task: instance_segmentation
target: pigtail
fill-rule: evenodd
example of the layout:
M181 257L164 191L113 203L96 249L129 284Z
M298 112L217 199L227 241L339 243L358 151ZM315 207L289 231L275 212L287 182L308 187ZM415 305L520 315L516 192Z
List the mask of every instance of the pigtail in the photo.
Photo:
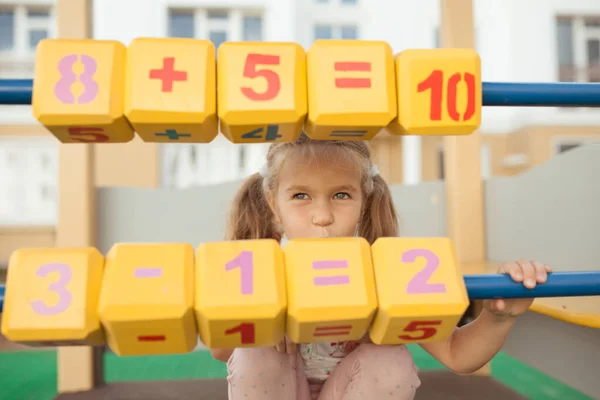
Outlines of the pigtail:
M373 177L373 186L372 191L368 194L358 228L358 235L365 238L371 245L378 237L394 237L398 236L398 219L391 193L387 184L380 174Z
M266 199L263 188L263 178L259 173L255 173L248 178L242 185L235 197L230 211L229 218L225 240L241 240L270 238L279 239L273 223L274 217Z

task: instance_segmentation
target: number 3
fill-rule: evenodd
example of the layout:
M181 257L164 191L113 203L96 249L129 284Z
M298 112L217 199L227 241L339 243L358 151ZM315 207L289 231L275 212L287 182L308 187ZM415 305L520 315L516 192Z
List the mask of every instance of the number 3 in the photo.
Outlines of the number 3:
M266 79L267 83L267 90L263 93L257 93L254 89L247 87L242 87L241 90L244 95L251 100L260 101L264 101L272 99L278 95L281 87L281 83L279 75L275 71L264 69L258 70L257 67L259 64L272 65L280 65L280 57L277 55L265 55L252 53L247 55L243 76L249 78L253 78L262 77Z
M67 310L71 304L72 300L72 296L66 287L70 282L72 278L72 271L70 265L59 263L51 263L40 266L36 272L37 276L44 277L53 272L59 272L59 280L49 286L49 289L59 295L59 300L55 306L48 306L41 300L35 300L30 303L33 310L40 315L54 315L59 314Z

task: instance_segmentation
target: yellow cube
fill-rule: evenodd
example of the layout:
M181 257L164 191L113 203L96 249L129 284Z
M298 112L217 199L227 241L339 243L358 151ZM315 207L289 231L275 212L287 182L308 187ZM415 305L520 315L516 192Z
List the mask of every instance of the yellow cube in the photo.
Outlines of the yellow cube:
M196 319L202 342L210 348L223 348L273 346L284 337L285 327L286 295L283 253L277 241L269 239L235 241L204 243L199 246L196 253L196 284L195 307Z
M377 344L394 344L442 341L450 335L469 305L469 301L464 281L458 265L451 240L447 238L380 238L372 245L372 256L379 303L379 307L370 330L370 339Z
M384 41L344 40L319 40L315 41L308 51L307 58L308 96L308 117L306 127L307 134L314 139L345 140L370 140L389 124L397 115L393 49Z
M11 341L31 345L101 345L106 343L98 314L98 302L104 265L104 258L98 249L91 248L32 248L16 250L11 256L8 271L4 307L2 315L2 334Z
M37 46L32 98L33 115L42 124L62 143L86 143L127 142L133 139L134 133L124 115L124 81L126 48L121 42L106 40L78 39L43 39Z
M287 336L296 343L324 342L334 340L358 340L366 333L377 307L377 300L369 244L364 238L356 237L343 238L295 239L289 241L285 248L285 255L288 301Z
M127 50L125 97L125 115L144 142L173 142L206 143L211 142L218 134L216 107L216 70L215 47L211 41L182 38L137 38L132 41Z
M233 143L286 142L294 141L300 136L307 113L306 70L306 55L300 44L283 42L226 42L218 48L218 113L222 133Z
M194 266L194 251L190 244L115 244L107 254L105 272L100 298L99 311L101 321L106 331L108 344L117 355L139 355L184 353L192 351L199 341L195 325L193 309L194 284L193 280Z
M389 124L388 129L393 134L431 135L467 135L478 129L481 123L482 89L480 59L476 51L472 49L424 49L420 50L405 50L395 57L398 104L397 118Z

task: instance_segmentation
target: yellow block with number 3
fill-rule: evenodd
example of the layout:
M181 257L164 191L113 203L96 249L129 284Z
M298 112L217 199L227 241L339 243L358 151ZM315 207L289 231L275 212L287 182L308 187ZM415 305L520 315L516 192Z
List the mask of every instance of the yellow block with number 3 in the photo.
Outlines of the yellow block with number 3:
M16 250L11 256L8 271L4 307L2 315L2 334L11 341L31 345L103 345L105 341L97 310L105 257L95 248L31 248Z
M202 342L210 348L223 348L273 346L283 339L285 330L285 313L287 304L285 286L285 270L282 250L278 242L270 239L202 243L196 251L196 284L195 307L196 319Z
M102 323L106 331L108 344L117 355L139 355L184 353L192 351L198 343L193 311L194 285L193 281L194 253L191 244L117 244L112 247L106 257L105 272L99 304L99 312Z
M398 117L388 125L388 130L395 134L432 135L463 135L472 133L479 128L481 121L482 91L480 59L476 51L472 49L424 49L420 50L406 50L396 56L396 79L398 102Z
M371 140L397 116L394 62L391 46L382 41L346 40L320 40L315 41L307 53L308 116L306 127L307 135L314 139L341 140Z
M370 330L370 339L377 344L394 344L442 341L450 335L469 305L469 301L463 277L459 269L451 240L447 238L378 238L372 246L373 265L377 284L379 307Z
M216 60L214 44L210 41L185 38L135 38L127 48L125 96L125 114L139 136L146 142L170 142L207 143L212 141L218 134L216 107Z
M300 136L307 113L306 70L306 56L302 47L297 43L275 42L226 42L218 48L218 113L222 132L232 143L287 142L294 141Z
M37 45L32 98L32 108L34 117L50 131L62 143L88 143L127 142L132 140L134 136L133 129L124 116L124 78L126 47L119 41L83 39L44 39Z
M295 239L289 241L285 248L285 254L288 300L287 334L294 343L324 342L334 340L359 340L367 331L377 306L377 299L369 244L364 238L358 237L343 238Z

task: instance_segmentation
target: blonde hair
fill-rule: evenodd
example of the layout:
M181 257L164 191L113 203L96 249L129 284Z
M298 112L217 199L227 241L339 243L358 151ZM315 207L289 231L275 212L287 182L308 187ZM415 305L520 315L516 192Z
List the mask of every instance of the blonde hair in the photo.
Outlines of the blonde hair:
M225 240L239 240L269 238L280 239L281 235L274 221L275 217L268 204L266 195L269 190L274 194L278 183L279 173L285 161L296 155L308 160L317 157L342 157L359 165L362 173L362 189L366 199L364 203L358 225L358 235L365 238L371 245L378 237L397 237L398 225L397 215L387 183L380 175L373 176L371 172L372 165L370 149L364 141L324 140L312 140L303 133L297 141L288 143L275 143L270 146L267 155L265 177L256 172L243 183L234 199L230 213Z

